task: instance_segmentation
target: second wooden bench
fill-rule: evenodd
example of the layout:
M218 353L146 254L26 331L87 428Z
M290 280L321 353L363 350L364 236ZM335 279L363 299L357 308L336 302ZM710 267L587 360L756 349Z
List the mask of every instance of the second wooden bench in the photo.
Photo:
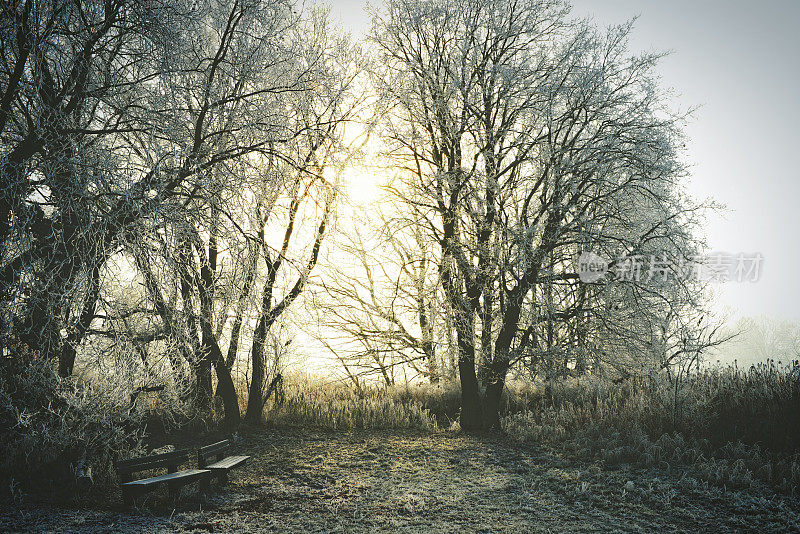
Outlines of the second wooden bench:
M230 440L226 439L213 444L202 447L198 450L198 468L211 471L213 474L218 476L221 483L227 482L229 470L244 464L251 456L241 455L227 455L231 445Z

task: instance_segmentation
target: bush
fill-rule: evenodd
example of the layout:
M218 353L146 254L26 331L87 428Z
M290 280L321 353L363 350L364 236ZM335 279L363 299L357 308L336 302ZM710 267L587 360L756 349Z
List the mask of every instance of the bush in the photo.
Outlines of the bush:
M461 403L461 394L460 385L454 381L446 381L433 384L429 383L424 383L397 385L388 388L387 393L395 401L403 405L423 407L428 412L439 427L446 428L450 426L452 422L458 420Z
M113 459L142 453L142 442L148 422L158 421L161 427L176 419L176 404L169 398L165 402L131 403L132 385L117 383L113 388L107 375L103 381L89 383L58 377L50 362L20 344L5 361L0 371L0 427L5 429L0 438L0 482L13 493L24 490L47 494L59 499L82 494L76 491L76 471L82 464L91 468L91 481L83 479L96 493L105 489L115 480ZM53 487L61 490L52 493Z

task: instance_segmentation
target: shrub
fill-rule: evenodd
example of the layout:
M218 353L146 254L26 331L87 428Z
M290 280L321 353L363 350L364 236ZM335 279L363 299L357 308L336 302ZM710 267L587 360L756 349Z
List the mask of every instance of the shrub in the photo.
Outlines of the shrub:
M438 427L446 428L450 426L452 422L458 420L461 403L461 396L460 385L454 381L445 381L433 384L427 382L423 383L396 385L388 388L387 393L394 401L403 405L422 407L429 412Z
M0 369L0 427L5 429L0 438L0 483L14 492L24 491L44 492L57 499L80 495L76 490L76 470L81 463L91 468L91 488L98 493L114 482L113 459L140 453L148 422L157 421L162 428L177 420L179 403L175 404L168 391L162 392L165 397L161 401L131 403L131 394L134 390L129 381L113 383L107 374L103 380L90 382L59 378L49 362L20 344ZM62 491L52 492L53 487Z

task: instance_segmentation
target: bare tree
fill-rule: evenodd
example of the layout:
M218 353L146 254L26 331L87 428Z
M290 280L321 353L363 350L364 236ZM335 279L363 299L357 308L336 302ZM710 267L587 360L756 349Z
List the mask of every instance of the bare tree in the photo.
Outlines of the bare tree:
M271 209L258 210L261 224L260 249L266 268L266 275L260 287L260 304L257 311L251 351L252 371L246 419L254 424L262 421L266 380L264 350L269 329L306 288L310 276L318 261L323 241L327 233L339 188L339 176L351 153L345 142L344 129L348 122L356 120L363 105L363 96L355 94L356 83L362 71L360 55L346 37L335 35L328 26L325 12L314 11L297 36L305 43L300 56L315 72L314 82L309 90L290 102L287 122L297 134L268 165ZM305 236L312 220L316 220L314 233ZM273 228L279 240L271 239L267 233ZM280 285L288 286L281 296Z
M387 217L376 210L355 212L351 220L344 221L344 230L338 235L336 259L324 267L320 278L319 291L312 304L319 317L319 328L315 324L313 335L337 357L353 384L360 388L364 379L378 377L387 385L394 385L397 369L403 368L434 383L440 379L442 369L436 347L442 323L440 286L436 269L437 260L419 222Z
M188 368L199 407L210 408L214 376L229 423L239 422L239 401L231 371L237 359L242 331L251 327L247 310L256 291L262 304L253 337L253 380L250 400L260 406L263 342L272 322L300 294L317 259L336 194L336 167L343 165L341 130L359 104L352 91L360 59L352 45L329 29L323 11L298 12L290 2L281 0L142 3L113 0L100 2L3 3L3 11L0 119L2 188L0 192L3 343L11 345L18 336L40 353L57 358L62 376L70 376L80 347L89 347L87 336L131 340L144 363L155 352L167 352L173 372L180 375ZM142 299L132 308L111 296L125 277L143 283ZM296 279L283 299L272 299L294 273ZM283 224L280 244L273 246L272 234ZM220 342L229 339L225 355Z
M125 1L40 3L30 1L2 3L0 83L0 135L2 139L0 205L0 252L3 343L16 336L41 353L58 360L61 376L71 375L77 350L94 320L105 260L112 254L124 223L147 206L140 204L141 194L127 179L128 162L120 159L114 141L124 132L132 132L143 127L137 116L137 89L151 80L158 68L147 54L162 35L163 27L153 21L168 14L172 8Z
M685 254L691 245L691 209L684 205L676 184L685 173L679 157L681 117L670 113L651 73L659 55L630 56L625 47L630 24L599 33L586 22L570 22L563 3L543 0L513 0L489 3L472 0L445 2L399 0L389 2L386 14L375 19L375 43L382 55L375 82L391 107L385 130L406 180L397 192L407 195L409 208L417 212L440 247L439 270L446 297L453 309L458 340L462 398L461 425L466 430L498 426L500 398L510 366L529 345L537 324L546 324L548 351L555 346L555 319L576 319L587 307L586 298L560 288L578 277L565 269L566 259L591 246L614 250L615 256L668 245L671 253ZM630 213L644 213L647 217L630 217Z

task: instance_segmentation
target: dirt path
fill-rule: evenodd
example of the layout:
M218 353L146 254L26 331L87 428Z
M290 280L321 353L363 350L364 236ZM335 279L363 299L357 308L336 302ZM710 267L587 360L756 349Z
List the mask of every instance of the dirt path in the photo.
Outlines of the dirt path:
M451 433L418 436L381 433L328 433L281 429L242 437L236 448L254 456L249 465L232 475L230 484L202 503L197 494L186 494L178 511L165 508L163 494L144 504L152 508L130 513L120 510L86 510L42 508L0 509L0 530L72 531L91 532L119 531L242 532L268 531L321 532L425 531L446 532L621 532L800 531L800 507L788 498L705 487L680 474L638 469L602 470L599 466L566 461L554 453L531 448L519 448L497 440L479 439Z

